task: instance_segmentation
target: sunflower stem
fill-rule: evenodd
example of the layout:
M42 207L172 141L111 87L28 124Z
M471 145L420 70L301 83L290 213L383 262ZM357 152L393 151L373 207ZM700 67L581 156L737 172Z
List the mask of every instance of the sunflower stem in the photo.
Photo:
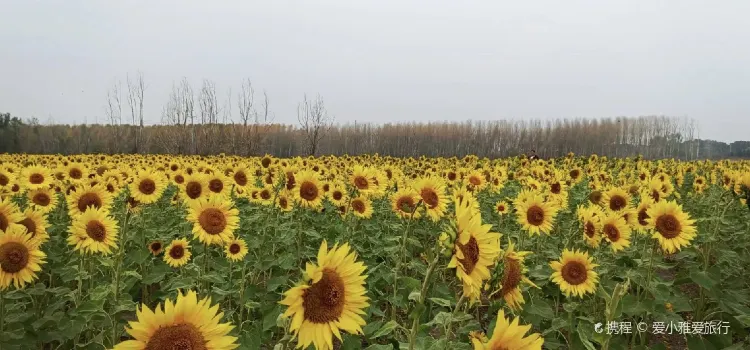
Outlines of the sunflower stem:
M405 259L406 249L406 244L410 229L414 218L414 214L422 203L422 199L415 206L412 210L411 214L403 233L401 243L399 258L397 262L396 266L394 270L393 289L393 296L394 300L396 299L398 290L398 278L403 260ZM396 309L391 304L391 319L395 320Z
M5 309L4 296L5 292L2 290L0 290L0 335L3 334L4 330L5 314Z
M209 251L208 246L208 242L204 243L204 263L202 271L202 278L203 276L205 282L204 289L204 293L208 295L208 289L210 288L210 284L208 280L204 277L207 275L208 269Z
M441 254L437 251L435 257L430 264L426 273L425 278L422 285L417 305L423 305L428 289L430 280L434 272L438 262ZM414 315L411 331L409 337L409 350L413 350L415 346L416 342L416 337L418 329L421 316L421 312L419 312Z
M649 266L647 274L646 285L646 289L643 294L644 297L650 288L651 282L653 275L653 263L655 256L656 246L657 245L652 243L652 247L649 260Z
M113 348L117 341L118 330L116 316L115 315L119 297L120 279L120 270L123 253L125 249L125 245L127 241L126 237L129 218L128 206L126 202L125 207L125 211L123 224L121 230L120 241L121 243L116 256L116 260L114 264L114 276L113 305L115 309L110 317L112 321L112 344Z

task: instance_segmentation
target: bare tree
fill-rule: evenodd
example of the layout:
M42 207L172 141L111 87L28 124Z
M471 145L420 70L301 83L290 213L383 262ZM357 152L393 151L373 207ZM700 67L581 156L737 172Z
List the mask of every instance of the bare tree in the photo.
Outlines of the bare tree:
M131 125L136 126L134 141L132 149L133 153L138 153L144 126L144 120L143 120L145 84L143 74L142 72L138 71L135 78L131 80L130 75L126 76L128 89L128 101L131 112Z
M120 81L116 81L113 85L111 89L107 91L107 105L105 111L110 128L111 139L107 148L110 153L116 153L121 141L123 128L119 126L122 124L122 105L121 101L122 85Z
M303 101L298 104L297 113L297 117L303 136L307 155L315 155L318 149L319 143L323 136L330 128L333 122L333 116L329 114L325 107L323 99L319 94L315 100L308 100L305 94Z
M202 153L209 153L214 152L217 141L216 132L218 124L219 106L216 91L215 83L209 80L204 79L198 99L199 107L200 121L202 125L201 130L201 140L199 140L202 147L200 147Z
M270 102L266 91L264 89L263 94L263 100L261 106L261 113L254 113L254 120L251 138L251 146L250 153L253 155L258 155L259 151L263 144L270 128L270 123L275 118L271 115L270 108Z

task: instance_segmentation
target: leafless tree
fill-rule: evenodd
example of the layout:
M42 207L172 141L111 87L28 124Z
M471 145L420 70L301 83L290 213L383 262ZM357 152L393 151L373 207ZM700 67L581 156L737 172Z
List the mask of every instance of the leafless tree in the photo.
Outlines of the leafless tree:
M203 126L201 129L201 137L199 141L200 145L196 150L196 154L199 148L204 153L211 153L216 148L217 138L219 107L216 91L215 83L209 80L204 79L198 99L199 107L200 121Z
M111 138L108 147L108 152L115 153L122 139L122 134L124 129L120 126L122 123L122 105L121 101L122 85L120 81L116 81L113 85L110 90L107 91L107 105L105 109L105 112L108 122L111 126L110 130Z
M128 101L131 113L131 124L136 128L133 146L133 153L138 153L141 142L143 127L144 129L144 104L145 84L143 74L142 72L138 71L135 78L131 80L130 74L127 76L128 96Z
M317 152L320 141L326 132L328 132L333 122L334 117L327 112L323 99L319 94L315 100L309 100L305 94L303 101L298 104L297 113L297 118L303 135L303 139L305 146L306 154L314 156Z

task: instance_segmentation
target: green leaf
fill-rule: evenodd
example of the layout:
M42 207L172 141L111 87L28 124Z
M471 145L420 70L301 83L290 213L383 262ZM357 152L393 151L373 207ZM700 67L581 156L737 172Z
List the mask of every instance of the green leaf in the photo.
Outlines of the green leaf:
M450 307L452 306L452 302L448 300L440 298L427 298L431 301L440 306L446 307Z
M284 284L288 281L288 277L287 275L284 275L280 276L274 277L268 280L267 285L267 291L274 291L279 287Z
M391 332L399 326L398 322L391 320L385 324L377 331L373 334L371 338L374 339L390 334Z
M550 319L554 318L554 313L550 305L544 301L539 299L532 304L528 305L527 312L530 314L540 316L546 319Z
M705 272L701 271L692 271L690 275L691 280L700 286L705 289L712 289L717 283L717 281L713 279L710 275Z
M413 301L418 302L421 296L421 295L420 291L416 290L414 291L413 291L409 294L408 299L409 300Z
M587 350L597 350L588 338L588 336L584 333L583 328L579 327L578 326L577 331L579 339L583 345Z

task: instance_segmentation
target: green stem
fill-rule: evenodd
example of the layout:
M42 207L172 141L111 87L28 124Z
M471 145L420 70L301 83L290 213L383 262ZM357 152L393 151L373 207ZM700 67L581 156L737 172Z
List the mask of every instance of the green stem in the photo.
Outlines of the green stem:
M207 275L208 271L209 249L208 247L209 247L208 243L204 243L204 264L202 272L205 283L204 293L207 295L210 287L210 283L209 282L205 277Z
M5 313L4 292L5 291L0 290L0 335L2 335L4 331L4 324L6 316Z
M120 270L123 254L127 240L127 230L129 217L128 207L126 203L125 208L125 215L123 225L121 229L120 241L121 243L116 258L114 266L114 276L113 307L116 309L119 302L120 276ZM113 312L111 316L112 322L112 343L113 347L117 343L118 335L118 330L115 312Z
M410 218L405 228L402 236L399 257L396 266L394 270L393 289L393 299L395 300L397 296L398 288L398 278L403 260L405 259L406 251L406 244L407 240L414 217L415 212L417 211L422 202L421 199L413 209L411 213ZM391 320L395 319L395 315L396 311L392 304L391 306Z
M644 292L642 296L645 296L648 291L650 288L651 282L653 275L653 265L656 248L656 244L652 243L652 247L649 262L649 266L647 274L646 285L645 291Z
M430 280L434 272L438 262L441 254L437 251L435 257L430 264L427 271L421 288L420 295L418 300L417 305L423 305L428 289ZM411 330L409 337L409 350L413 350L415 346L416 342L416 337L421 316L421 314L415 314L414 317Z

